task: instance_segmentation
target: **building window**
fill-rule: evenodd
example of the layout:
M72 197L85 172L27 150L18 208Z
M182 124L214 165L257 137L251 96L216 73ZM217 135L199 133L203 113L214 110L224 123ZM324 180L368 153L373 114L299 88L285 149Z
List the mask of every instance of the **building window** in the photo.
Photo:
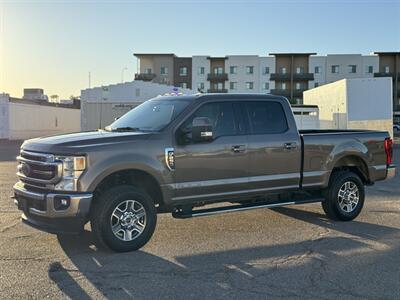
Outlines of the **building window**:
M168 73L168 68L166 67L161 67L160 72L161 75L167 75Z
M214 74L221 75L219 74L223 74L223 68L221 67L214 67L213 71L214 69Z
M180 85L180 87L186 89L187 87L187 83L186 82L182 82Z
M348 72L351 73L356 73L356 65L348 65Z
M390 70L389 66L385 66L384 69L384 73L388 74L389 72L390 74Z
M203 67L199 67L198 70L198 74L200 75L204 75L205 73L205 68Z
M263 90L269 90L269 82L264 82L263 85Z
M332 65L331 68L331 73L334 74L338 74L339 72L339 65Z
M373 66L367 66L366 71L366 73L372 74L373 72Z
M150 68L146 68L145 70L144 68L144 73L147 74L152 74L152 69Z
M281 90L286 90L286 83L282 82L281 85Z
M263 71L262 74L265 75L270 73L270 68L268 67L263 67Z
M236 90L237 88L237 82L230 82L230 89L232 90Z
M254 66L246 66L246 74L253 74L254 72Z
M237 66L230 66L230 74L237 74Z
M286 74L286 70L287 72L286 67L282 67L278 70L280 70L280 74Z
M251 90L253 90L254 86L254 83L252 82L246 82L246 89Z
M204 90L205 87L204 82L200 82L199 84L198 82L198 90L202 90L200 91Z
M321 73L321 67L319 66L315 66L314 71L315 74L317 74Z
M296 90L300 90L301 89L301 85L298 81L296 84L295 82L295 88Z
M314 84L314 87L318 87L319 85L318 81L317 83L316 81Z
M296 74L303 74L304 72L304 68L302 67L296 67Z
M187 67L180 67L179 71L179 75L182 76L187 76Z
M214 83L214 86L213 84L215 90L219 90L219 91L223 89L223 84L220 82L216 83Z

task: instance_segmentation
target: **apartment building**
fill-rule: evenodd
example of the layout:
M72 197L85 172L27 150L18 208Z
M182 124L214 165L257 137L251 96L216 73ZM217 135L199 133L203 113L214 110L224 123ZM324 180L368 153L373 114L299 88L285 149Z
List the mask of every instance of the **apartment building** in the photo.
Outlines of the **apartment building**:
M379 56L379 68L374 72L374 77L392 77L393 95L393 111L400 111L400 52L375 52L375 54Z
M199 55L190 57L178 57L173 54L134 54L138 59L138 71L134 79L173 85L184 88L190 88L199 92L218 93L243 93L247 92L262 93L268 93L285 96L293 103L302 104L304 91L324 84L347 78L364 78L388 76L393 78L393 110L400 110L400 90L399 86L400 62L400 52L376 52L370 55L352 54L329 54L325 56L319 56L314 53L271 53L267 56L249 55L231 55L220 57L203 56Z
M343 79L360 78L369 78L374 77L374 72L378 71L379 59L377 55L369 55L365 56L358 54L329 54L325 56L310 56L310 64L309 73L314 74L314 79L309 81L309 85L308 88L313 88L324 84L329 83Z
M274 53L270 55L275 56L275 73L271 73L271 80L275 82L275 89L271 90L271 94L281 95L286 97L295 103L302 103L303 91L308 90L308 82L314 79L313 74L308 72L309 66L310 56L316 53Z

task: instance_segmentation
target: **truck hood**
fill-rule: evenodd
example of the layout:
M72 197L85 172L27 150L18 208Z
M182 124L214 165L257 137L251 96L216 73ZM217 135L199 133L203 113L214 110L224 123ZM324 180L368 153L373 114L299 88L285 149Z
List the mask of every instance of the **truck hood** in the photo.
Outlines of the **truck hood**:
M30 151L47 153L62 154L68 155L69 154L78 154L96 150L94 148L111 146L116 147L117 144L128 143L141 140L143 141L148 139L153 133L135 132L112 132L101 130L97 131L93 131L67 134L61 135L42 137L28 140L23 143L21 147L23 150Z

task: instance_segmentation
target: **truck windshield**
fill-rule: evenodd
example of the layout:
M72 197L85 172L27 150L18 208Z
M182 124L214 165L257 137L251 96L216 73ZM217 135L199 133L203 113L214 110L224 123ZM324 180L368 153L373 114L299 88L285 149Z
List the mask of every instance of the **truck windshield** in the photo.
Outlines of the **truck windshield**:
M151 99L136 107L105 128L105 130L112 131L160 131L176 118L187 106L192 101L188 99L175 99L171 100L155 99Z

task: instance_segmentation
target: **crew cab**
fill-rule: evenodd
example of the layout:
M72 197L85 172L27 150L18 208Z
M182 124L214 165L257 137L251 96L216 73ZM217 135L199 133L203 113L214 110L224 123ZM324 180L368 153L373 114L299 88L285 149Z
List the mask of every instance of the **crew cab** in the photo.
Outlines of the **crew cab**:
M59 234L80 232L87 222L91 222L91 229L98 242L116 251L133 251L146 244L155 230L158 213L171 213L174 218L186 218L275 206L321 202L323 209L329 218L345 221L353 220L363 208L365 193L364 186L394 176L395 168L392 162L392 140L387 132L359 130L298 130L288 100L284 97L261 94L199 94L187 96L160 96L149 100L135 108L107 127L100 130L39 138L25 141L21 147L17 176L20 181L14 185L14 201L23 212L22 221L41 230Z

